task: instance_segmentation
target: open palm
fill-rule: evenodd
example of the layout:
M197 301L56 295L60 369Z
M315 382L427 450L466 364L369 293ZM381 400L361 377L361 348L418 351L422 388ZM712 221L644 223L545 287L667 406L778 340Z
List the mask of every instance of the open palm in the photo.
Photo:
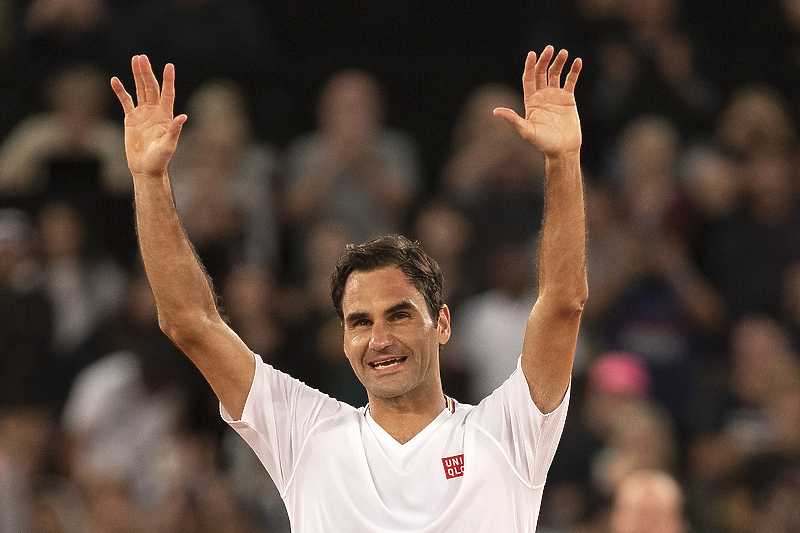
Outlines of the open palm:
M129 169L136 175L141 174L160 176L165 174L170 160L176 148L181 128L186 119L185 115L173 116L175 70L172 64L167 64L164 70L163 81L163 89L160 88L147 56L133 56L132 65L138 105L134 105L132 97L126 92L120 80L114 76L111 81L112 87L122 105L125 115L125 145Z
M582 141L580 123L574 96L574 90L582 65L581 59L574 60L562 89L561 84L561 74L568 57L566 50L561 50L550 65L554 52L553 47L547 46L538 59L534 52L530 52L527 57L523 79L524 98L526 115L524 119L511 109L499 108L494 111L495 115L501 116L515 126L519 133L546 154L555 154L579 150Z

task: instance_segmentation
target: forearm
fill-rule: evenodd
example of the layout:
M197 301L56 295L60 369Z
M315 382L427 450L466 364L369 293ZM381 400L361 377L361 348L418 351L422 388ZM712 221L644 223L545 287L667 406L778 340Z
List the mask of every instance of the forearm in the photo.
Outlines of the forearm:
M583 183L581 173L579 152L572 152L565 154L546 157L545 208L545 215L543 224L539 262L539 295L568 312L581 310L588 294L585 244L586 236Z
M190 332L192 327L201 327L202 322L218 319L215 298L208 279L179 221L168 176L157 178L146 176L134 176L134 183L137 231L144 265L157 303L160 325L175 340L175 336L181 332Z
M583 307L588 295L585 250L585 224L582 179L580 171L579 156L575 154L556 158L548 157L545 190L545 212L539 256L539 294L529 319L523 347L522 366L529 385L532 399L543 413L548 413L560 404L569 385Z

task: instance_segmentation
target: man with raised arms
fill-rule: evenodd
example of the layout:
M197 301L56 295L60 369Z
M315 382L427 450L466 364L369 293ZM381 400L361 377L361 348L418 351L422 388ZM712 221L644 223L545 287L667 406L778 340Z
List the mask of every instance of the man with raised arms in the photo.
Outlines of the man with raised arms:
M125 112L126 151L134 182L137 226L143 261L156 298L161 328L196 364L220 399L223 417L255 450L284 498L294 532L397 532L534 532L546 475L561 434L567 410L571 372L581 316L587 292L583 190L580 168L581 131L574 95L582 60L575 59L561 84L568 53L548 47L540 54L528 54L523 75L525 118L504 107L493 112L509 122L546 157L545 212L539 256L539 294L529 318L517 370L496 391L475 406L460 404L443 394L439 368L439 350L451 337L450 311L442 300L442 276L437 264L414 243L398 235L347 248L332 277L330 294L342 322L344 353L368 393L369 405L357 409L329 397L261 362L221 318L211 285L181 226L174 204L167 169L187 116L173 116L175 68L166 64L161 87L145 55L132 59L136 104L116 77L111 82Z

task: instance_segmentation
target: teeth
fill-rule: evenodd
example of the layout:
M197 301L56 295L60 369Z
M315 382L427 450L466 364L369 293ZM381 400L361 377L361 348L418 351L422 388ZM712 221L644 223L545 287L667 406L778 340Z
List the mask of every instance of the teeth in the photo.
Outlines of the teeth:
M374 363L371 365L375 368L382 368L394 365L394 364L398 364L403 359L397 358L399 359L393 359L385 361Z

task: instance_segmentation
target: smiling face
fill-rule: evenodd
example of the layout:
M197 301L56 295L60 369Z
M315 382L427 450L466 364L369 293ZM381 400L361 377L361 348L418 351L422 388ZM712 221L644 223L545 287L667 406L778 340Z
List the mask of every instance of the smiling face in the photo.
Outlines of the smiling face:
M371 271L355 271L347 278L342 303L344 319L344 351L358 378L366 388L371 403L382 401L407 401L411 402L440 401L442 396L438 354L440 345L446 343L450 335L450 319L447 307L443 307L436 322L432 320L424 298L399 269L389 267Z

